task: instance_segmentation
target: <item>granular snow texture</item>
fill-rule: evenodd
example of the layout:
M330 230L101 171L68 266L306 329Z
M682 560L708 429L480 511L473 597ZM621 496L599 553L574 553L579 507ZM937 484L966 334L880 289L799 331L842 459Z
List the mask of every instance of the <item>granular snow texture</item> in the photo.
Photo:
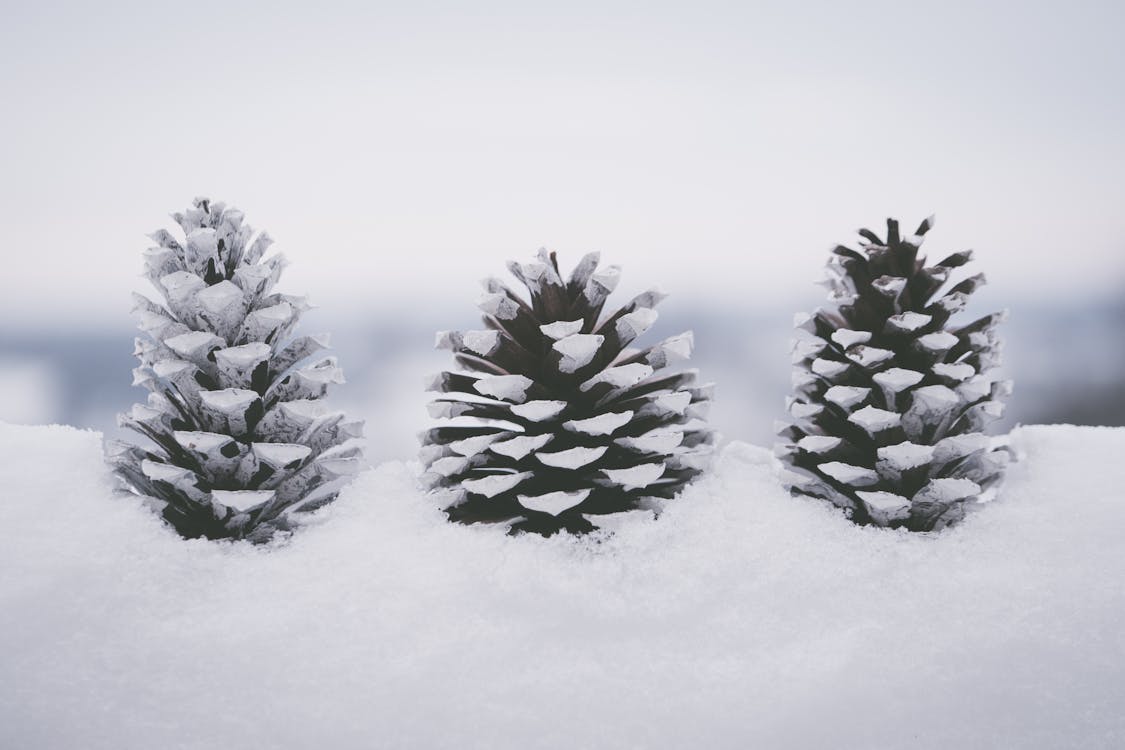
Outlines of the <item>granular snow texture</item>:
M998 499L953 529L928 536L853 526L825 504L790 498L779 489L766 451L738 443L725 448L713 474L686 491L657 521L638 513L623 520L612 535L589 539L508 537L498 528L451 525L415 486L412 466L391 463L364 474L306 529L273 547L180 540L137 500L115 495L100 456L100 435L66 428L0 426L0 747L7 749L504 748L1125 748L1125 429L1034 427L1018 430L1015 445L1025 453Z

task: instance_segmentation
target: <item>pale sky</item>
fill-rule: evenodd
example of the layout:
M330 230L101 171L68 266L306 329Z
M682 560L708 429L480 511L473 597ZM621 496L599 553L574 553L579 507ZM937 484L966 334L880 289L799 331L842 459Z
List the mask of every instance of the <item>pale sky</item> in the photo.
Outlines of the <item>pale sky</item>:
M831 246L893 214L912 226L932 212L939 218L927 246L935 256L971 246L996 295L1073 297L1125 288L1125 3L838 3L804 3L297 3L4 3L0 12L0 256L0 328L36 315L74 326L126 317L149 233L200 193L241 206L254 226L268 229L291 262L282 291L309 294L324 308L472 304L479 280L544 245L556 249L568 267L590 249L624 266L626 289L657 285L674 294L725 304L761 303L804 308Z

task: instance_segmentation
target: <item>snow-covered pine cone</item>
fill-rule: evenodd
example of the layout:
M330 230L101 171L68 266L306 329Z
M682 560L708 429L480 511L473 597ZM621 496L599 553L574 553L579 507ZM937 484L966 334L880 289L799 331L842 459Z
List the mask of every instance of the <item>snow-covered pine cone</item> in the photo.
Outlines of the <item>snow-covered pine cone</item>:
M541 249L536 263L509 263L509 270L529 289L526 301L498 279L488 279L479 306L484 312L485 330L438 333L437 347L453 350L456 360L467 372L442 372L433 379L429 389L447 394L431 403L431 416L454 420L423 434L424 479L430 488L453 492L453 502L445 509L451 520L465 523L506 522L516 531L584 533L597 527L586 517L650 507L651 498L670 498L703 469L709 457L712 434L705 423L712 387L695 385L695 370L666 372L664 368L691 356L692 334L683 333L644 350L626 348L658 318L654 307L664 296L649 290L603 319L601 312L620 275L615 265L598 271L599 254L587 254L565 281L553 254Z
M107 459L130 490L158 501L165 519L184 537L268 539L274 532L291 528L294 513L312 510L334 499L342 483L360 467L362 452L357 440L363 425L326 409L321 400L330 384L344 381L334 358L308 359L327 346L326 336L289 337L301 313L308 308L305 299L271 292L285 263L282 254L263 257L272 241L265 232L255 235L239 210L198 197L189 211L172 215L185 234L182 242L163 229L150 236L159 245L145 252L146 275L165 299L166 307L135 294L142 335L136 341L134 383L150 390L147 404L138 404L118 422L153 440L154 449L115 442L107 445Z
M952 271L970 261L972 251L958 252L929 267L918 253L924 236L933 224L932 218L923 222L912 237L900 237L898 222L888 219L886 241L864 228L860 252L839 245L828 265L832 307L797 319L799 335L793 350L795 395L787 404L794 423L780 433L786 441L777 450L787 470L782 477L792 492L824 498L843 508L854 521L926 532L959 520L967 508L994 493L1010 455L982 430L1000 416L1011 385L994 377L1001 347L994 328L1006 316L994 313L962 327L948 325L952 316L964 307L970 294L985 282L983 275L970 276L943 291Z

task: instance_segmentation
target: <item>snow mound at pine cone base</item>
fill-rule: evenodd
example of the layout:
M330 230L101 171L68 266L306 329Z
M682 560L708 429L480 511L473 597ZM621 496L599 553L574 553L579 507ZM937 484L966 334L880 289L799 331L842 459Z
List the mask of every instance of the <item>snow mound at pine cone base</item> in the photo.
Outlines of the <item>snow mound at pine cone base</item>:
M500 529L451 525L415 487L416 466L388 464L367 472L288 543L268 547L180 539L137 501L113 495L97 434L68 428L0 426L0 685L0 746L16 748L356 748L383 747L531 748L620 747L1110 747L1125 739L1125 461L1125 429L1030 426L1014 433L1024 460L1014 466L1000 498L951 529L929 536L854 526L825 504L789 497L777 486L767 451L736 442L723 451L712 474L687 490L659 520L630 515L608 537L506 537Z

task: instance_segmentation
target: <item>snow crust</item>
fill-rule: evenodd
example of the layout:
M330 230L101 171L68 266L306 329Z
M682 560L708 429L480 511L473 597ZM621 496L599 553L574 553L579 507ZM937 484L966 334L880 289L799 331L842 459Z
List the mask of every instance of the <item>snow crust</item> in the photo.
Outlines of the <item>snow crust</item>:
M1125 490L1125 429L1030 426L1014 433L1021 457L999 496L952 529L927 535L853 526L826 503L789 497L778 485L767 451L735 442L723 450L712 473L671 502L658 520L643 512L623 516L613 533L586 538L507 537L495 528L454 526L416 486L416 466L394 462L366 472L293 538L267 546L180 540L138 499L113 495L98 435L64 427L0 427L0 685L0 747L99 750L361 748L1090 748L1118 747L1125 732L1125 584ZM871 498L891 512L894 498Z

